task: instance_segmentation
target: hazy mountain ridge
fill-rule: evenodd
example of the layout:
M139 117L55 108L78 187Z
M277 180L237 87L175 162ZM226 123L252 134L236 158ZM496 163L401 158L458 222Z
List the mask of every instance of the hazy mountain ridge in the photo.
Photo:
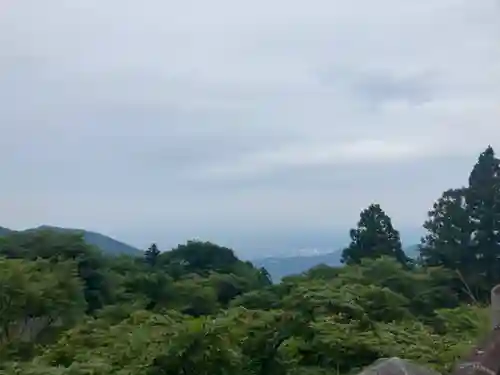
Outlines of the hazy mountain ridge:
M264 267L269 273L274 281L277 282L284 277L289 275L298 274L306 271L311 268L320 264L325 264L329 266L341 266L341 256L342 250L316 255L281 257L270 257L252 260L253 264L258 267ZM411 258L416 258L418 255L418 245L412 245L405 248L404 250L407 256Z
M13 231L7 228L3 227L0 226L0 236L3 236L8 234L12 232Z
M288 275L299 274L306 271L311 268L320 264L325 264L331 266L341 266L341 250L336 251L322 252L318 254L299 253L295 255L287 256L275 256L250 260L256 267L264 267L269 273L274 281L276 282ZM24 232L40 230L50 230L64 232L78 232L82 233L86 242L97 247L106 254L117 255L123 254L135 256L141 255L142 251L130 245L103 234L82 229L65 228L46 225L19 231ZM409 257L414 258L417 256L417 245L413 245L405 248L405 252ZM0 237L16 231L4 227L0 227Z
M115 239L100 233L89 231L81 229L65 228L45 225L20 231L9 230L8 228L0 227L0 236L6 235L13 232L25 232L41 230L49 230L61 232L67 232L82 233L85 240L88 244L95 246L105 253L112 255L118 255L122 254L131 255L139 255L142 253L139 249Z

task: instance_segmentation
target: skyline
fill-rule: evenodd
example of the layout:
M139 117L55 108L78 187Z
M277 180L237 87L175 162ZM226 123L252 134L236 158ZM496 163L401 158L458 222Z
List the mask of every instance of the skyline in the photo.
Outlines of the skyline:
M162 245L155 241L151 241L139 244L130 243L110 234L84 228L63 227L63 228L73 230L81 230L102 235L136 248L138 250L144 251L153 243L159 246L160 251L167 251L171 250L177 246L191 240L196 240L212 242L218 245L231 248L240 258L251 260L259 260L267 258L280 257L312 256L340 251L346 247L350 240L348 234L348 228L343 232L327 232L315 231L306 233L302 232L297 234L291 233L275 233L271 235L259 237L257 241L254 241L250 247L240 246L236 243L222 240L221 242L213 238L201 238L199 237L187 238L177 243L173 242ZM418 243L423 232L422 228L406 228L400 233L403 248L412 247ZM0 226L2 228L19 231L35 229L39 227L8 228ZM54 227L56 226L42 224L40 227ZM244 241L249 239L240 237L236 240Z

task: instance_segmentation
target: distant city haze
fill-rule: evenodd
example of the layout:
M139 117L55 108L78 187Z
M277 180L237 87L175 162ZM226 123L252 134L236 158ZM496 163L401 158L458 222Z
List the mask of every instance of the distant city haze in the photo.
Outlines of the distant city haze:
M381 205L401 233L404 246L417 243L428 211L444 190L464 185L479 153L489 144L500 151L500 42L500 13L498 1L423 0L419 1L383 0L319 0L312 3L296 0L238 2L227 0L169 2L165 1L28 0L2 2L0 9L0 166L2 181L0 200L0 226L17 229L48 225L97 231L144 250L153 241L163 250L197 237L231 247L246 258L340 249L349 242L349 229L356 226L360 211L375 202Z

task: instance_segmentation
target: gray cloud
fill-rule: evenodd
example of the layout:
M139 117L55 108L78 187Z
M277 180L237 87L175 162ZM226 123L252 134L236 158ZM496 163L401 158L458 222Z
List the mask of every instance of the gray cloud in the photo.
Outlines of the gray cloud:
M2 172L2 195L0 199L0 224L19 228L44 223L100 230L142 246L153 240L168 246L195 236L230 243L250 254L254 247L290 246L290 241L307 242L332 231L332 239L355 223L360 209L376 200L385 206L399 228L418 228L432 202L444 189L463 183L478 151L499 138L500 56L500 11L495 1L427 0L417 2L396 0L368 1L286 1L239 3L223 0L207 2L183 1L96 1L29 0L5 3L0 14L0 165Z

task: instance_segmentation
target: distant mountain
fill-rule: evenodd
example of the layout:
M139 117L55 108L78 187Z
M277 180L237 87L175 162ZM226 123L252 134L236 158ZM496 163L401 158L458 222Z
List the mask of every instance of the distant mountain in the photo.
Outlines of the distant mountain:
M274 257L252 260L253 264L258 267L264 267L270 274L274 282L279 282L283 277L302 273L318 265L323 264L334 267L342 265L341 260L341 251L329 252L331 253L303 256L281 257ZM412 245L404 249L406 254L409 258L416 258L418 255L418 245Z
M80 229L65 228L43 225L36 228L32 228L22 231L24 232L42 230L50 230L59 232L74 233L82 233L85 241L89 244L95 246L105 253L111 255L119 255L123 254L130 255L141 255L141 250L102 234ZM6 228L0 227L0 236L9 234L14 231Z
M2 227L0 227L0 236L4 236L12 232L10 229Z
M419 255L419 244L415 244L405 248L404 250L406 254L409 258L416 259Z
M268 271L275 282L279 282L283 277L304 272L311 268L320 264L325 264L331 266L340 266L341 251L338 251L309 255L306 250L299 252L299 255L279 257L271 257L252 260L253 264L258 267L265 267ZM24 231L49 230L64 232L78 232L82 233L84 238L87 243L95 246L105 253L112 255L119 255L123 254L137 256L141 255L142 251L134 247L105 235L95 232L79 229L65 228L43 225L36 228L28 229ZM413 245L405 248L406 255L412 258L416 258L418 254L418 245ZM0 236L6 235L14 231L0 226Z
M331 266L341 266L341 251L338 251L325 254L304 256L282 257L272 257L251 261L257 267L264 267L270 274L274 282L279 282L283 277L296 274L299 274L308 270L311 268L320 264L325 264Z

